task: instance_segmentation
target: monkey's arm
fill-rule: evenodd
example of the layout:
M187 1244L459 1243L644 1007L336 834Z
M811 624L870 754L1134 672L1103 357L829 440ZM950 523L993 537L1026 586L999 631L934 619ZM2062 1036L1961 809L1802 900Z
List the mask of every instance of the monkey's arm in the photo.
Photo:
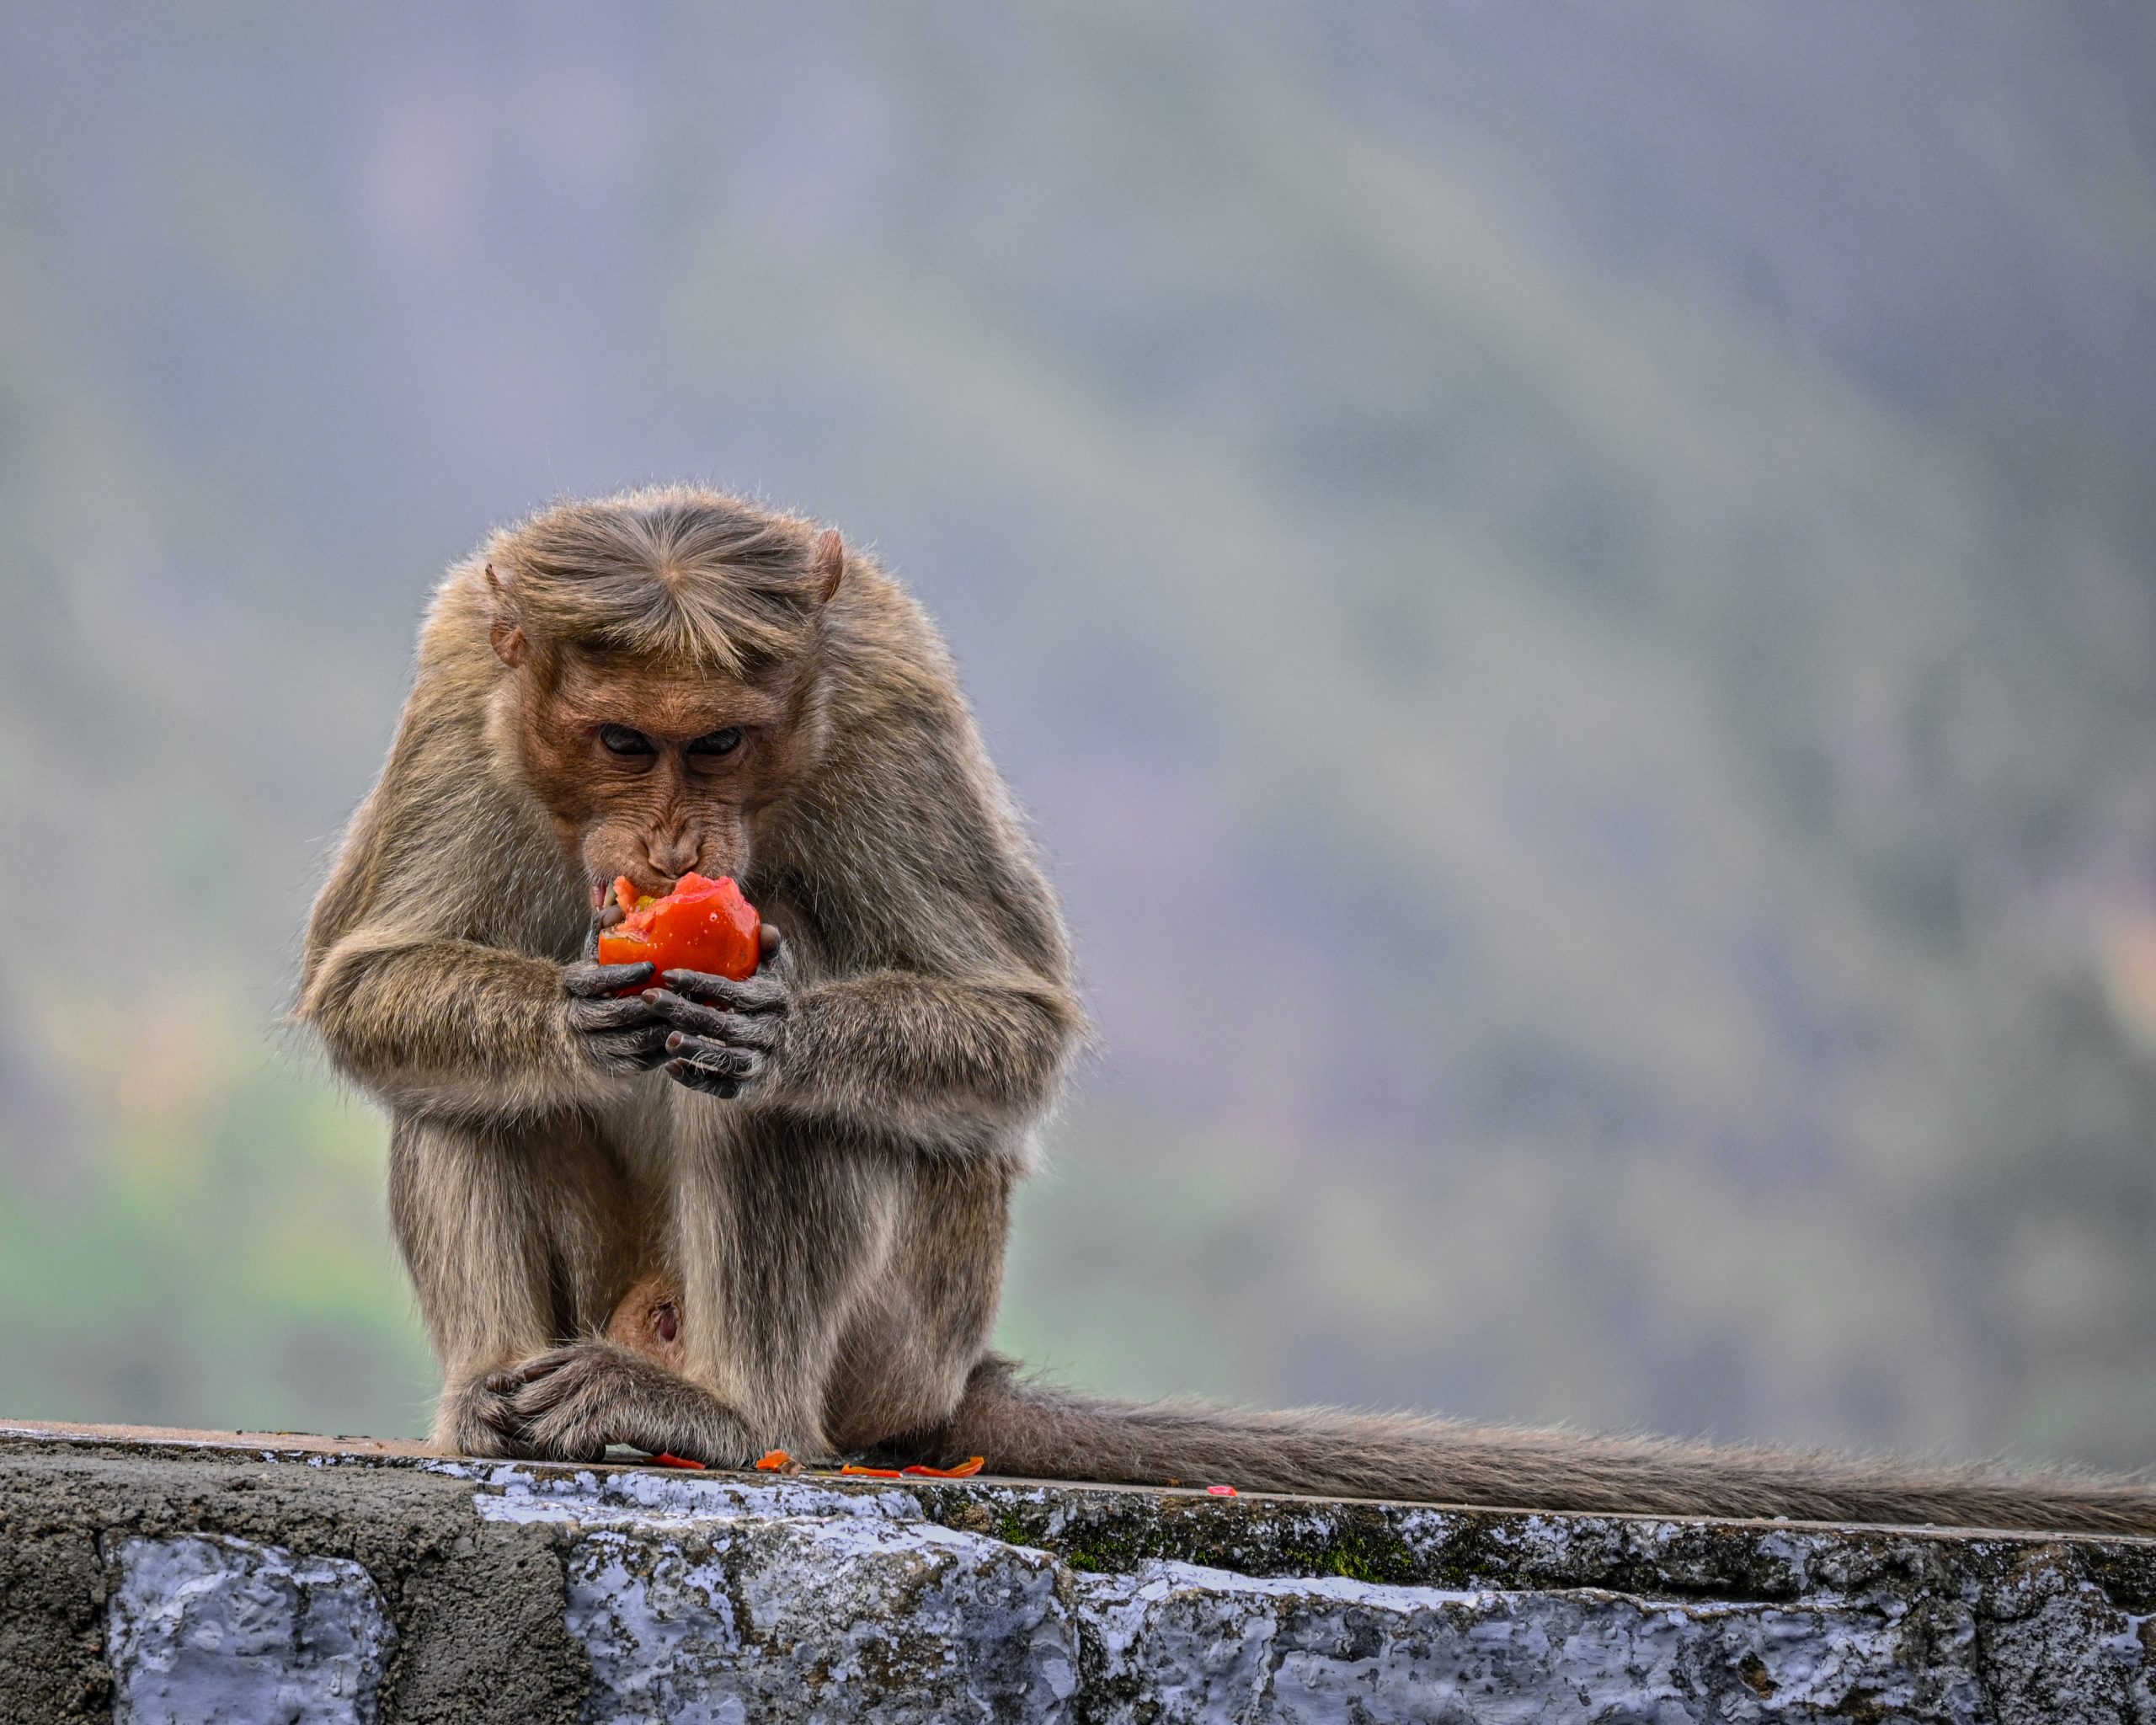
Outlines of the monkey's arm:
M565 965L585 916L553 838L527 791L502 770L484 724L484 700L499 670L483 642L437 641L433 627L423 639L422 667L382 777L355 816L308 922L297 1016L312 1027L340 1069L392 1107L424 1116L493 1124L601 1103L618 1095L628 1075L657 1064L663 1030L638 999L614 999L616 990L649 978L649 965L597 967L595 926L585 928L583 961Z
M1079 1029L1075 1006L1049 984L1024 980L957 980L894 971L814 984L798 993L766 1095L773 1101L873 1122L946 1143L980 1133L997 1136L1040 1113L1051 1099Z
M392 1106L427 1115L502 1119L599 1104L619 1094L626 1080L662 1060L664 1028L638 998L614 999L615 991L649 979L650 965L561 964L467 940L363 928L340 940L311 967L299 1014L312 1024L340 1068Z

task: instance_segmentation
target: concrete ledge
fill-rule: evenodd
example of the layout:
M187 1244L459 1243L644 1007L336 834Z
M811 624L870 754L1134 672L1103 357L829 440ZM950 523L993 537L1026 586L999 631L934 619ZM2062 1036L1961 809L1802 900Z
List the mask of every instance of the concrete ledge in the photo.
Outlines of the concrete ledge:
M0 1721L1203 1721L2156 1720L2156 1541L1534 1514L979 1481L895 1482L440 1461L401 1445L291 1437L0 1426Z

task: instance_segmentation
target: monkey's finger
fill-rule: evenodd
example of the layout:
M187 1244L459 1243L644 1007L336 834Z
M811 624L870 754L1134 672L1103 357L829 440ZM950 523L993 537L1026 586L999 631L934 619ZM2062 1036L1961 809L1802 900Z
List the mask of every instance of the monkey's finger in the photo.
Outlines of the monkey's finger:
M576 1359L580 1350L574 1346L555 1349L528 1359L498 1375L512 1380L512 1391L550 1375Z
M664 989L648 991L641 998L655 1017L680 1029L723 1042L731 1040L728 1032L736 1022L746 1023L732 1014L699 1004Z
M757 978L775 982L789 992L794 984L796 969L796 948L784 937L782 931L767 923L760 929L760 956Z
M765 1060L760 1051L731 1046L677 1031L665 1038L665 1052L680 1063L684 1063L724 1078L744 1081L760 1074Z
M781 1027L775 1017L726 1012L698 1004L666 991L653 991L641 997L657 1017L680 1029L713 1041L736 1047L768 1049L776 1044Z
M484 1385L489 1393L485 1397L473 1398L472 1409L482 1423L505 1438L518 1439L524 1435L524 1423L511 1399L516 1386L513 1372L491 1374Z
M563 986L573 996L593 998L617 994L624 990L649 980L654 968L647 960L631 964L605 965L584 961L563 967Z
M739 1096L741 1086L739 1081L719 1076L683 1061L670 1062L664 1069L668 1076L687 1087L724 1099L734 1099Z
M739 981L718 975L685 969L669 969L659 980L664 986L680 996L704 1005L747 1012L773 1012L787 1011L791 1001L788 991L782 980L760 975Z
M734 1097L760 1076L766 1062L761 1053L726 1047L677 1032L668 1038L667 1054L673 1056L665 1069L670 1076L686 1086L724 1097Z

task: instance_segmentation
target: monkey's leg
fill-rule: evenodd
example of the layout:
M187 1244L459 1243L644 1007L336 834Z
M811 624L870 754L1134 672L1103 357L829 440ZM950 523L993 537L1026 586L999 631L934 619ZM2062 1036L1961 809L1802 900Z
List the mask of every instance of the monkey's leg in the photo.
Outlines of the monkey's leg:
M686 1375L739 1413L756 1448L781 1447L807 1459L834 1452L823 1414L845 1336L862 1306L902 1295L887 1286L888 1268L914 1158L897 1148L873 1143L835 1144L829 1129L789 1114L723 1103L722 1130L684 1152L676 1179L674 1261L680 1274L680 1315Z
M479 1387L500 1396L526 1440L549 1455L597 1455L610 1441L725 1466L741 1466L774 1446L808 1458L830 1455L821 1414L842 1332L885 1261L911 1157L894 1147L837 1148L821 1133L766 1111L683 1096L675 1103L679 1139L672 1165L673 1236L669 1258L679 1271L679 1369L598 1335L608 1315L600 1314L590 1337L489 1374Z
M541 1453L507 1396L488 1381L500 1370L602 1324L638 1268L638 1205L618 1160L593 1130L568 1122L515 1130L489 1130L402 1116L392 1133L389 1194L392 1218L445 1378L430 1440L449 1454L518 1455Z
M919 1157L897 1194L899 1216L884 1266L853 1301L837 1346L824 1395L823 1429L837 1453L882 1450L899 1460L947 1459L936 1440L955 1412L989 1343L1001 1292L1003 1239L1016 1174L1008 1165ZM685 1368L687 1347L678 1275L670 1268L647 1277L627 1295L607 1327L606 1341L677 1374ZM885 1158L886 1168L904 1167L907 1158Z
M946 1425L964 1395L969 1375L987 1349L1000 1299L1011 1199L1017 1175L1010 1163L982 1160L910 1157L893 1249L872 1296L857 1302L841 1343L825 1401L825 1427L841 1451L880 1450L899 1461L946 1461L912 1439Z
M648 1348L592 1338L494 1373L483 1386L503 1395L528 1441L548 1455L597 1455L609 1440L734 1467L776 1446L808 1460L947 1423L984 1348L995 1314L1012 1171L1005 1164L922 1158L898 1144L832 1142L830 1130L774 1111L735 1108L709 1115L700 1101L687 1110L692 1130L675 1165L673 1263L678 1267L679 1375Z

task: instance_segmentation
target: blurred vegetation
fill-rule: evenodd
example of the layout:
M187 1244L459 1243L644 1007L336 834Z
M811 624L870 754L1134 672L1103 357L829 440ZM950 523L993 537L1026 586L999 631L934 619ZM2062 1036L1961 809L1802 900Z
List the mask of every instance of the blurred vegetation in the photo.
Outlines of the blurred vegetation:
M1851 7L1183 4L1020 13L982 6L547 8L11 8L0 33L0 869L35 930L0 965L0 1413L416 1431L430 1381L380 1211L381 1128L277 1028L309 887L386 743L425 587L486 526L559 493L686 473L802 505L872 541L942 615L1070 903L1102 1039L1023 1210L1004 1339L1102 1387L1421 1405L1486 1416L2141 1462L2156 1459L2156 34L2138 10L1970 5L1949 21Z

